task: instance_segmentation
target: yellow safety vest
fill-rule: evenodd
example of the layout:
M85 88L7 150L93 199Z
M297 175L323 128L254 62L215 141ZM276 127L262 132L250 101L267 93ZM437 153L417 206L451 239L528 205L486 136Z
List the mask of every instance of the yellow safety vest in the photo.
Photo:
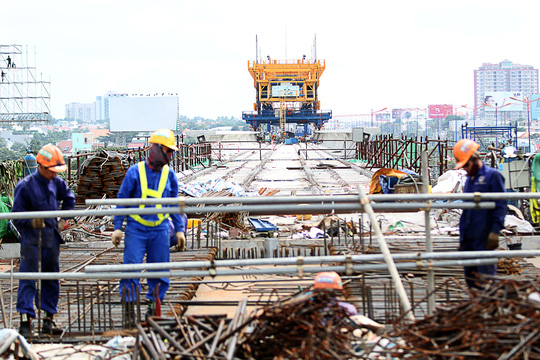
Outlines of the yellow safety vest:
M141 198L146 199L144 198L150 197L157 198L161 198L165 188L168 179L169 169L169 165L164 165L162 169L159 184L157 190L149 189L148 186L145 167L145 162L139 162L138 165L139 174L141 186ZM169 214L168 213L164 214L158 214L158 221L151 221L144 219L139 215L128 215L141 224L147 226L151 227L155 227L161 224L165 220L169 218ZM145 208L145 204L141 204L138 208ZM160 208L163 206L157 203L156 208Z

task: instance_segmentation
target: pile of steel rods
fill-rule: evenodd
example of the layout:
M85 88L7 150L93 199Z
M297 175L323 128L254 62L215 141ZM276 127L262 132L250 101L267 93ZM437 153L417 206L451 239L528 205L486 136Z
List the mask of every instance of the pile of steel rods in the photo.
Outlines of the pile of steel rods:
M351 347L352 331L356 328L348 319L348 315L346 311L328 291L317 291L310 293L306 293L272 305L267 307L248 324L249 331L245 330L244 337L240 342L242 358L259 359L343 359L354 357Z
M473 358L506 360L517 359L540 359L540 302L532 300L540 292L539 279L529 280L498 280L489 284L485 291L477 294L473 298L448 308L442 308L433 315L409 325L400 325L392 335L405 341L392 351L393 355L406 354L407 359L469 359Z
M243 327L246 316L246 301L242 300L239 304L235 315L231 321L226 315L187 316L180 319L176 315L174 320L154 318L149 318L146 323L138 324L137 328L138 332L136 345L134 351L134 359L163 359L177 358L200 359L232 359L237 350L238 334Z

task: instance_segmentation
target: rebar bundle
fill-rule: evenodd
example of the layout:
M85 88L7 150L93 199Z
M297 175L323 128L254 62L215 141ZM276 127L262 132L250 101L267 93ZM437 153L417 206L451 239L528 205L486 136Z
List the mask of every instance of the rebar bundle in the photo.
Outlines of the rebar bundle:
M303 294L264 308L261 314L255 317L248 327L253 329L251 334L246 330L245 337L241 342L241 347L245 358L264 359L343 359L354 357L351 347L351 341L352 331L356 328L348 319L348 314L344 308L340 306L332 294L327 291L315 291L315 292Z
M501 360L524 359L540 359L540 301L534 298L540 298L539 280L520 281L512 280L498 280L489 284L485 291L477 294L471 299L449 308L442 308L433 315L409 325L402 326L391 335L402 339L406 342L397 346L397 350L391 352L395 355L406 356L407 359L497 359Z
M119 190L129 165L127 156L119 153L102 150L102 151L92 156L85 160L78 170L78 176L79 180L77 188L77 195L76 199L79 204L84 203L86 199L91 199L102 198L104 194L107 198L115 198Z

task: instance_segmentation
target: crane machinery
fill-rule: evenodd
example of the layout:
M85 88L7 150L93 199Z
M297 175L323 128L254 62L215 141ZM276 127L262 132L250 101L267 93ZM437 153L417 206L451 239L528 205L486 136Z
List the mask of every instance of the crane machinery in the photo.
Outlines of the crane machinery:
M309 60L304 57L299 60L274 60L269 57L265 60L259 61L248 61L248 69L254 81L254 86L256 90L256 101L254 105L254 111L243 112L242 119L255 130L270 133L278 127L278 133L282 140L286 139L290 133L287 124L294 124L297 128L303 126L303 135L308 134L308 128L311 124L319 130L332 116L332 111L321 111L318 95L319 80L325 69L325 62L320 60Z

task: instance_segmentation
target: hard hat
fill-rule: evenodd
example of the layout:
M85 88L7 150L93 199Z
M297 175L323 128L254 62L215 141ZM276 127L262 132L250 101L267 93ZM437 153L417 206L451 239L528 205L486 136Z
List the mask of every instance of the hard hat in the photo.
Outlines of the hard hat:
M480 145L474 141L469 139L461 139L455 144L453 152L455 157L457 161L455 169L459 169L463 167L468 161L473 154L479 149Z
M36 157L36 161L42 166L56 173L65 171L67 168L61 150L56 146L51 144L47 144L40 149Z
M314 289L332 289L341 290L343 289L341 277L335 272L322 272L317 274L314 283Z
M167 147L176 151L178 151L178 149L176 145L175 144L175 138L174 134L171 130L167 129L160 129L153 133L150 138L149 143L154 143L163 145Z

